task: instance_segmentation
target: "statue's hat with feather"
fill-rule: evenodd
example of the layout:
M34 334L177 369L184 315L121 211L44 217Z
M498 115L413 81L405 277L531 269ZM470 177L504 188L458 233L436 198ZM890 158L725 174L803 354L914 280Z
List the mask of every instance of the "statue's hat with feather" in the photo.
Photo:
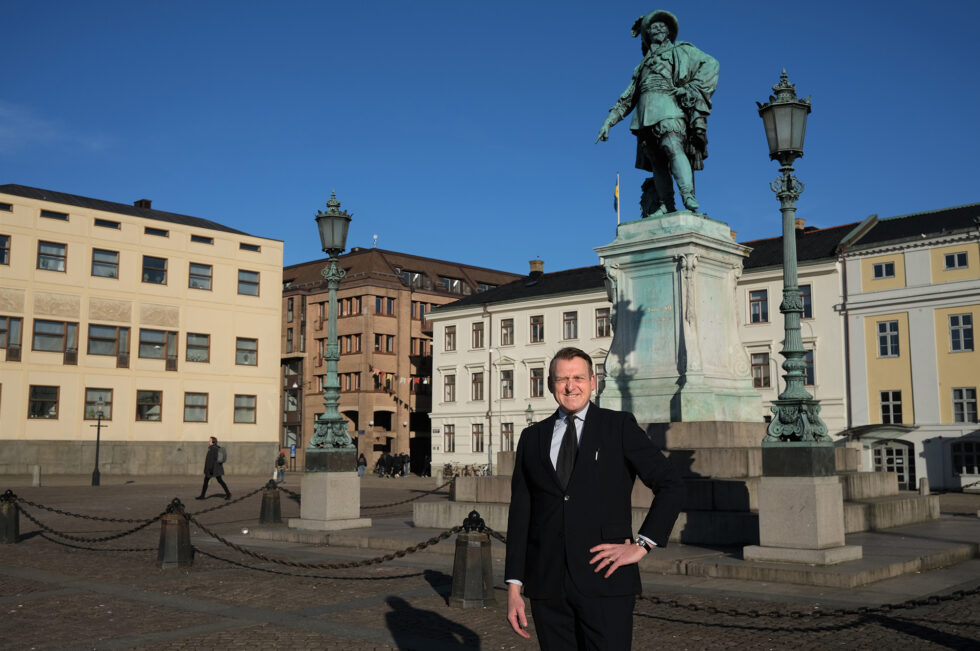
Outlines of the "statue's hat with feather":
M671 41L675 41L678 34L679 25L676 16L670 12L665 10L655 10L639 18L635 21L632 27L632 36L635 37L645 32L649 25L653 22L661 22L668 28L668 36Z

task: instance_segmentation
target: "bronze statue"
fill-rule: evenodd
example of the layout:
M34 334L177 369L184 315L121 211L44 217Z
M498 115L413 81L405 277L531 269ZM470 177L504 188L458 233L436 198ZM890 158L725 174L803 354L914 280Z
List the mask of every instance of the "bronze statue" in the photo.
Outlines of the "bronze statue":
M668 11L656 10L638 19L631 28L633 37L641 35L643 58L634 71L629 85L612 108L602 125L596 142L607 140L609 129L633 111L630 129L637 138L636 168L652 172L654 177L644 182L641 203L643 217L656 217L675 210L672 179L676 184L684 205L689 211L697 211L699 207L695 194L693 171L703 169L703 159L707 157L706 119L711 109L710 99L716 88L719 68L717 60L686 42L675 42L678 31L678 20Z

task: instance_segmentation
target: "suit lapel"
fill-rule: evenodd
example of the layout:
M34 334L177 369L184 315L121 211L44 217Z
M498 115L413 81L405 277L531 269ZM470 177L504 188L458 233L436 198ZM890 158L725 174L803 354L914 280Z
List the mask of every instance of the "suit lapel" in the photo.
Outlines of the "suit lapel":
M557 411L549 417L538 423L538 432L540 456L548 476L560 487L559 479L550 458L551 442L558 413Z
M597 461L597 453L600 447L601 439L601 417L598 409L594 404L590 403L585 419L579 444L578 453L570 482L574 481L576 475L582 472L595 457Z

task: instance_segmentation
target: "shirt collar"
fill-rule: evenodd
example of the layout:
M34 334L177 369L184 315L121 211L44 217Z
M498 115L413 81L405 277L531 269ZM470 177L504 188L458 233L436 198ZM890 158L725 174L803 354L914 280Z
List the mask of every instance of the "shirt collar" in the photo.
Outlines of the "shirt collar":
M584 422L588 410L591 405L591 401L589 401L580 411L575 414L575 419ZM567 420L568 414L563 409L559 407L558 409L558 413L560 417L560 420Z

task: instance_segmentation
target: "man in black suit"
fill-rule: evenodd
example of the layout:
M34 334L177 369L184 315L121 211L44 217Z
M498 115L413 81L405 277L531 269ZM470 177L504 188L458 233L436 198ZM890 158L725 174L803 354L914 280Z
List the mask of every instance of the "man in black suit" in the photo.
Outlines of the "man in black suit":
M549 367L549 388L560 406L553 415L524 429L519 441L512 481L512 495L508 521L505 578L508 583L508 620L517 634L529 638L522 589L530 601L541 649L630 649L632 632L632 611L641 586L637 562L655 546L665 546L683 501L684 489L680 475L628 413L599 408L589 401L597 386L591 359L582 349L565 348L557 352ZM637 475L657 495L634 541L632 533L631 492Z

